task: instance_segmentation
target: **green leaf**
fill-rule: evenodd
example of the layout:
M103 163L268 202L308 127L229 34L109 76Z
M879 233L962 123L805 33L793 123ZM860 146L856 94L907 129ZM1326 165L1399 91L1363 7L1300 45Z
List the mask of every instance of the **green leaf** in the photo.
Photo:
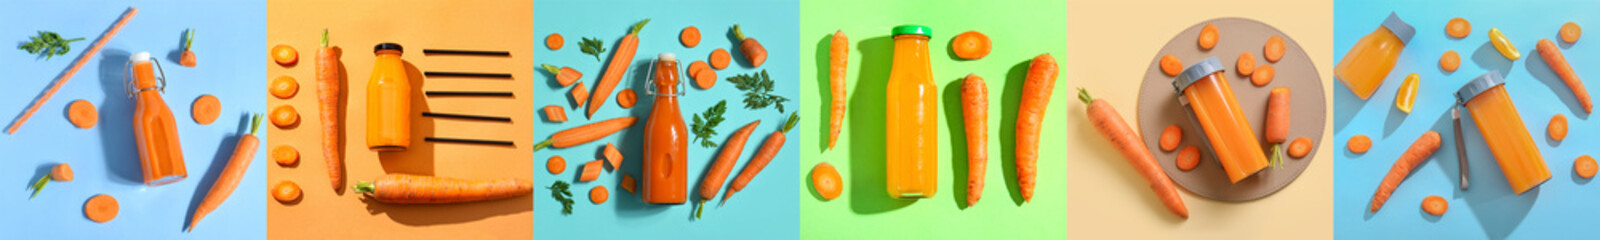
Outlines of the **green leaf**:
M597 61L601 61L599 55L601 53L607 51L604 47L602 41L596 38L591 38L585 37L579 42L580 51L586 54L593 55Z
M722 116L726 111L726 100L722 100L717 104L709 108L702 113L693 114L693 123L691 127L695 136L695 140L700 141L701 146L705 148L710 148L718 145L710 139L717 134L715 128L726 119Z

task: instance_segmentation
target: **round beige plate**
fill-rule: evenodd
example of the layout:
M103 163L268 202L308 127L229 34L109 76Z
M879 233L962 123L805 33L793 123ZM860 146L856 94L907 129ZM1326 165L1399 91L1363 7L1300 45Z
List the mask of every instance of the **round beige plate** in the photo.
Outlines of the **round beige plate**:
M1163 73L1159 67L1159 58L1170 53L1180 59L1186 67L1210 57L1217 57L1226 67L1226 76L1257 138L1261 138L1267 100L1270 90L1277 87L1291 88L1291 127L1287 137L1289 142L1301 137L1320 141L1325 122L1326 105L1322 81L1310 59L1295 40L1272 26L1251 19L1235 18L1220 18L1205 21L1185 29L1166 44L1150 61L1141 86L1138 105L1138 120L1144 141L1170 178L1184 188L1200 196L1221 201L1245 201L1265 197L1285 187L1300 175L1316 155L1315 141L1311 153L1300 159L1284 156L1281 166L1270 166L1237 183L1231 183L1210 149L1200 144L1204 134L1199 126L1190 122L1171 84L1174 78ZM1163 130L1174 123L1183 128L1183 139L1180 150L1185 146L1198 146L1202 152L1200 165L1191 171L1179 171L1174 160L1178 151L1164 151L1159 148L1159 139ZM1234 68L1240 53L1250 52L1256 60L1257 69L1269 64L1276 68L1276 78L1266 86L1257 87L1250 83L1248 77L1239 75ZM1283 36L1288 50L1278 63L1270 63L1264 58L1263 47L1270 36ZM1216 24L1221 36L1212 50L1202 50L1196 41L1199 33L1205 24ZM1261 147L1270 157L1271 145Z

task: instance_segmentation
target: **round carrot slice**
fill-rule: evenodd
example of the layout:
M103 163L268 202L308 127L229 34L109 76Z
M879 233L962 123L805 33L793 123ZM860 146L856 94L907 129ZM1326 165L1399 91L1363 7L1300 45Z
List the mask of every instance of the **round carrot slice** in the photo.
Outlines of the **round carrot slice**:
M1439 61L1440 67L1444 70L1448 72L1454 72L1459 68L1461 60L1459 54L1455 51L1451 50L1447 50L1441 57Z
M1200 33L1198 38L1198 42L1199 46L1203 49L1208 50L1212 49L1218 42L1220 37L1220 33L1217 27L1213 24L1206 24L1202 29Z
M297 164L300 156L297 150L293 147L289 145L280 145L275 147L274 147L271 154L276 163L281 166L291 166Z
M1270 62L1276 63L1283 57L1286 52L1286 44L1281 36L1274 35L1269 38L1263 48L1264 57Z
M288 99L296 95L298 90L298 83L293 77L287 76L281 76L273 80L269 89L270 94L280 99Z
M1189 171L1195 169L1200 162L1200 156L1198 148L1194 146L1187 146L1177 153L1176 163L1179 169L1183 171Z
M989 38L985 35L976 31L968 31L957 35L951 40L951 47L956 56L962 59L971 60L981 59L987 55L991 49L991 44Z
M1582 31L1580 26L1573 22L1566 22L1560 29L1559 34L1563 42L1574 43L1581 37Z
M1355 135L1350 138L1346 143L1348 150L1354 153L1360 154L1366 152L1371 149L1372 144L1371 140L1368 136L1362 135Z
M271 194L273 198L281 203L287 203L295 201L301 197L302 193L301 189L294 182L288 181L281 181L273 187Z
M1250 76L1250 80L1254 85L1259 87L1264 86L1270 83L1273 79L1275 75L1275 68L1271 65L1263 65L1258 67Z
M73 178L73 172L68 164L62 163L54 166L50 174L50 178L54 181L65 182L70 182Z
M1448 207L1448 201L1441 197L1436 195L1432 195L1425 198L1422 203L1422 207L1424 211L1430 214L1435 216L1439 216L1443 214L1447 211Z
M281 128L286 128L298 124L299 116L295 109L290 105L281 105L273 110L270 115L270 119L273 124Z
M279 44L281 45L277 45L271 49L271 55L274 61L280 65L292 65L298 62L298 54L296 50L292 47L285 45Z
M84 211L87 218L98 223L103 223L113 220L118 214L120 208L115 198L109 195L103 194L92 196L85 204Z
M617 102L622 108L630 108L637 103L637 95L634 90L630 89L624 89L618 93ZM702 87L705 88L710 88L708 87Z
M563 157L557 155L549 158L546 165L547 169L551 174L556 175L563 173L567 165Z
M564 38L561 34L557 33L552 33L545 38L545 43L548 48L552 50L557 50L561 49L564 45Z
M724 49L718 48L711 53L708 60L712 68L719 70L725 69L729 65L731 61L731 55Z
M687 69L689 76L693 77L697 77L700 71L711 70L710 66L704 61L697 60L691 63Z
M842 191L842 180L840 175L834 166L826 162L822 162L814 166L811 175L812 186L817 193L826 200L832 200L838 197Z
M1236 69L1238 73L1242 76L1250 76L1254 71L1256 67L1256 62L1254 61L1253 54L1247 52L1241 53L1236 62Z
M1564 139L1568 132L1568 126L1566 117L1562 114L1555 114L1550 120L1549 125L1547 130L1550 137L1555 140L1560 141Z
M1182 141L1182 129L1176 124L1172 124L1164 129L1159 140L1160 146L1163 151L1174 151Z
M717 80L717 75L715 71L708 69L701 71L694 76L697 85L704 89L708 89L712 87Z
M69 104L67 114L68 120L75 126L82 129L88 129L94 127L98 121L98 114L94 105L86 100L78 99Z
M192 118L198 123L202 125L208 125L214 122L219 117L222 107L218 98L213 95L206 94L208 95L203 95L194 101L191 108Z
M1582 155L1575 160L1574 165L1574 171L1580 176L1586 179L1592 178L1600 170L1600 166L1597 166L1596 160L1589 155Z
M1456 38L1463 38L1469 35L1471 31L1471 24L1463 18L1457 17L1448 21L1446 28L1446 33L1450 36Z
M1287 150L1288 155L1294 158L1301 158L1307 155L1311 151L1312 147L1312 141L1307 138L1303 137L1299 137L1292 141Z
M1163 56L1159 61L1159 65L1161 70L1166 74L1170 76L1176 76L1181 72L1183 67L1181 61L1176 57L1172 55L1168 54Z
M700 33L697 27L693 26L688 26L681 31L680 36L680 40L685 47L693 48L693 47L697 46L701 39Z
M609 192L604 185L598 185L592 188L589 194L592 202L597 205L605 203L609 197Z

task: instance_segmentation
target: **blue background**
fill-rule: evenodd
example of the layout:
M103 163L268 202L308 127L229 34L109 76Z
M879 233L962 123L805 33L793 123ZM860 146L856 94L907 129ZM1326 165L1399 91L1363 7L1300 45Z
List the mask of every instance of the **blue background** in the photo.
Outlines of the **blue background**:
M720 100L728 100L728 109L712 140L720 145L714 148L689 147L688 176L691 203L698 202L698 186L703 174L731 133L754 120L762 121L750 137L728 183L743 169L769 135L779 129L789 114L799 109L798 53L798 3L794 1L610 1L599 5L590 1L535 1L535 63L569 66L585 74L580 81L592 92L605 64L579 51L578 42L584 37L600 37L607 51L600 56L608 62L617 42L641 19L652 18L639 35L640 45L631 68L618 90L631 85L639 95L639 104L627 110L616 106L614 92L592 120L584 117L585 109L571 109L570 87L561 87L542 68L535 89L535 106L559 105L567 109L568 123L550 123L541 112L532 138L542 141L555 132L599 120L630 115L642 118L634 127L592 143L564 149L546 149L535 152L536 166L542 166L553 155L565 157L568 170L557 176L540 167L535 172L535 239L660 239L748 239L754 235L766 239L798 238L800 178L798 166L799 132L791 132L778 156L724 206L716 207L717 199L708 203L701 220L692 219L694 204L670 205L650 205L618 187L623 175L640 176L643 130L653 97L645 94L643 76L651 59L661 52L674 52L685 70L690 62L706 59L715 48L729 49L734 59L728 68L717 72L719 80L710 91L687 85L686 96L680 97L680 107L687 125L693 116L716 104ZM615 142L626 157L620 171L605 171L598 181L575 183L571 189L576 202L573 215L561 215L561 207L545 188L557 180L575 182L584 162L596 159L606 142ZM790 99L782 115L774 108L751 110L743 108L742 93L724 78L738 74L753 73L766 69L775 82L775 91ZM769 52L768 60L758 69L748 68L729 32L733 24L740 24L746 36L758 39ZM680 31L691 24L699 29L702 39L698 46L686 49L678 39ZM588 191L596 185L606 185L612 197L599 206L589 201ZM566 39L563 49L551 52L542 42L551 33L560 33ZM802 116L801 124L817 122L805 120L814 116ZM694 83L684 76L684 84Z
M265 237L265 188L266 146L261 146L237 190L190 233L183 232L195 207L221 171L248 122L241 117L248 112L265 113L264 62L266 58L264 1L237 1L217 2L185 1L134 1L12 1L0 10L0 39L9 44L0 49L0 63L6 75L0 82L0 116L8 125L132 5L140 10L113 38L13 135L0 134L0 181L6 190L0 196L0 231L8 238L24 239L39 238L70 239L121 238L154 239L249 239ZM146 50L163 62L169 85L163 95L176 119L189 175L186 180L158 187L144 187L131 127L134 102L123 90L123 67L129 54ZM87 40L72 43L72 52L47 61L14 48L41 30L55 31L67 38L83 37ZM121 210L115 219L106 223L94 223L83 216L83 204L92 196L105 193L117 198ZM99 123L91 129L76 129L64 117L68 103L81 98L93 103L99 111ZM199 125L190 118L191 102L203 94L217 95L223 105L221 117L211 125ZM72 182L51 182L31 201L26 187L57 163L69 163L76 174ZM192 49L198 54L198 68L178 66L174 51L180 51L185 28L199 29ZM257 137L267 137L263 128Z
M1594 155L1599 135L1592 115L1584 113L1569 89L1550 69L1534 49L1539 38L1554 40L1581 77L1597 78L1600 69L1584 68L1600 62L1593 37L1584 37L1572 45L1560 41L1557 33L1562 24L1571 21L1588 28L1600 25L1591 15L1597 3L1577 1L1389 1L1341 0L1335 2L1334 61L1338 61L1361 37L1375 30L1391 10L1416 28L1418 33L1405 48L1393 72L1369 100L1359 100L1343 83L1335 84L1335 137L1336 141L1334 218L1336 238L1361 239L1496 239L1571 238L1600 222L1595 213L1600 211L1600 190L1589 180L1578 177L1572 169L1574 159L1585 154ZM1457 157L1449 110L1454 102L1453 93L1468 81L1493 69L1505 74L1506 86L1529 132L1533 136L1553 177L1541 186L1520 195L1514 195L1467 110L1462 109L1463 132L1470 161L1469 190L1459 190ZM1375 188L1400 154L1429 129L1440 133L1444 141L1441 147L1403 182L1379 212L1367 213ZM1421 74L1420 86L1413 111L1408 115L1394 108L1395 93L1407 74ZM1488 43L1487 30L1497 26L1524 55L1516 61L1508 61ZM1566 114L1570 128L1565 141L1550 139L1545 128L1553 114ZM1452 39L1443 32L1448 19L1462 16L1472 24L1472 34L1462 39ZM1442 216L1432 216L1421 211L1421 201L1432 194L1448 199L1450 210ZM1345 141L1358 133L1373 138L1373 149L1361 155L1346 151ZM1458 52L1462 59L1460 69L1446 74L1437 63L1446 49ZM1587 84L1592 94L1600 85Z

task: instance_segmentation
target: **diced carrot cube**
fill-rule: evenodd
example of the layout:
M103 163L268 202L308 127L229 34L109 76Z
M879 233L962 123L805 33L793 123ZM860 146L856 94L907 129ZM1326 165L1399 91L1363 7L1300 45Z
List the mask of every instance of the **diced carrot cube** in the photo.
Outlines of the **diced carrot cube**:
M557 105L547 105L544 109L547 120L551 122L564 122L568 120L563 108Z
M617 148L611 143L607 143L604 149L604 155L605 159L610 166L612 170L619 168L623 160L623 156Z
M583 172L581 176L579 181L582 182L592 181L597 179L601 173L603 167L602 164L602 160L596 160L585 163L583 167Z
M624 174L624 176L620 187L630 193L635 193L635 187L636 180L630 175Z
M574 108L581 108L588 100L590 94L583 83L579 81L576 85L571 92L571 96L574 101Z

